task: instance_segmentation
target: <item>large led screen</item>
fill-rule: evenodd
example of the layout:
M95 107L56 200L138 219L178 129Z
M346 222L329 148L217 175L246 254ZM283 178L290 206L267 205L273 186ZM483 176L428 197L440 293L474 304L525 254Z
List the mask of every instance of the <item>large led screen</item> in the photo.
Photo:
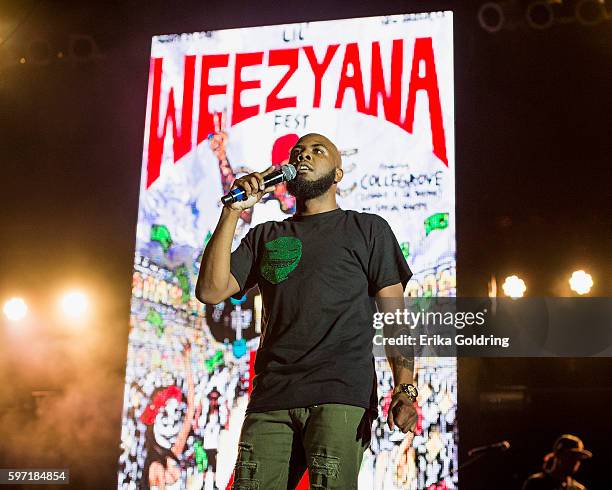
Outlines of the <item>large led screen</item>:
M120 489L154 488L152 476L162 468L168 476L166 489L229 489L240 430L249 394L252 368L260 330L261 300L256 287L242 298L207 307L195 299L194 290L203 251L221 214L220 196L228 191L236 177L287 162L289 150L301 135L314 131L328 136L341 150L345 175L336 193L340 207L379 214L391 224L414 275L405 292L411 296L455 296L455 238L453 52L452 12L438 12L257 27L157 36L152 41L134 267L118 480ZM365 453L360 474L360 489L443 489L456 487L457 442L456 425L457 388L455 359L418 359L419 420L413 445L409 447L400 431L391 432L385 424L393 381L385 358L377 360L379 408L371 446ZM241 216L233 243L235 249L250 227L267 220L283 220L295 211L295 201L282 184ZM306 476L299 488L307 488Z

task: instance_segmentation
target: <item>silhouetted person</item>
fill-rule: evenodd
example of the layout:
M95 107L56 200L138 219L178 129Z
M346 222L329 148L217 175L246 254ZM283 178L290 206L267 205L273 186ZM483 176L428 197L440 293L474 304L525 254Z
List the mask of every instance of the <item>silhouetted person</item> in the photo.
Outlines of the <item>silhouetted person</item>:
M573 476L578 470L582 460L587 459L592 457L592 453L584 448L582 440L575 436L568 434L564 434L557 439L553 447L553 451L545 456L544 460L543 471L530 476L523 485L522 490L586 490L586 487L575 480Z

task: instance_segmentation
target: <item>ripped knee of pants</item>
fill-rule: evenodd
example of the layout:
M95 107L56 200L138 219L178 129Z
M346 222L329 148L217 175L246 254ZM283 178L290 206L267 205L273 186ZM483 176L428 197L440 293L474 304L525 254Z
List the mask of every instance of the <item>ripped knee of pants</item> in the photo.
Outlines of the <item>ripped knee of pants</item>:
M234 472L234 480L231 489L234 490L259 490L260 488L258 479L256 479L256 475L258 464L256 461L252 461L253 445L242 441L239 445L239 451Z
M329 481L338 479L340 468L340 461L338 457L322 454L313 454L310 460L309 469L310 485L311 489L328 489Z

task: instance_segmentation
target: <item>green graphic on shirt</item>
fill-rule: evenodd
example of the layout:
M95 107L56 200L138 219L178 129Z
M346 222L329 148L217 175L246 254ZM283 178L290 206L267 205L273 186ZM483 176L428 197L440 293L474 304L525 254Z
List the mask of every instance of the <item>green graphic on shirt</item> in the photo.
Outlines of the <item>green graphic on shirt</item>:
M297 267L302 255L302 243L298 238L282 236L265 243L265 250L261 261L260 270L262 276L272 284L277 284L287 279L288 275Z

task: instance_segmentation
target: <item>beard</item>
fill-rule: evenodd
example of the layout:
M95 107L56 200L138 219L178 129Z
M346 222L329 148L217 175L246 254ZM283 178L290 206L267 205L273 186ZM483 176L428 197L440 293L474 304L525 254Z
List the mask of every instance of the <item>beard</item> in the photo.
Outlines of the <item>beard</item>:
M332 170L318 179L313 181L308 180L298 175L293 180L287 181L286 188L288 192L298 199L303 200L313 199L322 195L334 184L335 176L335 169Z

